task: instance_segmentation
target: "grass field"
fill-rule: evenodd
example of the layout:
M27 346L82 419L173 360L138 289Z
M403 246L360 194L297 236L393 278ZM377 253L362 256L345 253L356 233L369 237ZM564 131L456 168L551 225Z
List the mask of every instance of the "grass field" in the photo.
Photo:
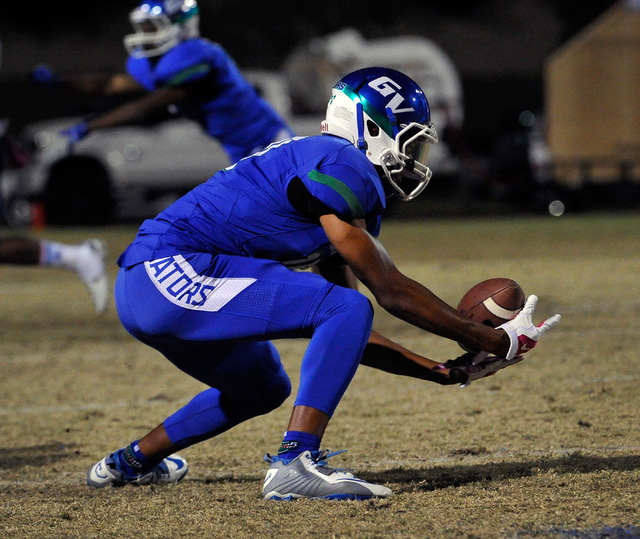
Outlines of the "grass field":
M293 401L293 396L278 410L182 452L191 465L186 480L172 487L131 487L90 490L85 484L85 470L102 456L146 432L203 388L154 352L131 338L119 323L112 300L105 316L96 318L86 291L73 274L57 269L0 267L2 313L0 370L0 537L346 537L555 538L640 537L640 404L637 348L640 312L640 215L579 215L386 223L381 237L399 267L453 305L472 284L488 277L505 276L516 279L527 293L540 296L536 321L559 311L564 319L522 363L463 389L394 376L363 367L358 372L326 433L325 447L350 450L331 461L334 466L352 468L363 478L386 484L395 492L390 499L364 502L301 500L291 503L266 502L259 495L266 467L262 455L277 450ZM398 321L377 309L375 327L405 345L442 361L460 354L458 346ZM116 226L97 229L46 229L35 234L70 242L97 235L109 243L111 276L115 277L117 256L135 234L134 227ZM295 385L306 340L275 342Z

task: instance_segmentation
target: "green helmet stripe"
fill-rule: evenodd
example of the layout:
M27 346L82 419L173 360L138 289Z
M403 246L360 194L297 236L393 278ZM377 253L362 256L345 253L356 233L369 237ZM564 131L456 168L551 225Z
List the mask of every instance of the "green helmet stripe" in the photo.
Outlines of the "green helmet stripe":
M381 113L367 101L364 97L359 95L354 89L344 83L341 91L347 95L352 101L362 103L363 109L368 115L390 138L394 138L392 127L390 122L387 116Z
M346 184L337 178L324 174L314 169L309 172L308 176L311 180L329 187L338 193L345 201L349 207L353 219L364 218L364 212L360 203L360 202L356 196Z

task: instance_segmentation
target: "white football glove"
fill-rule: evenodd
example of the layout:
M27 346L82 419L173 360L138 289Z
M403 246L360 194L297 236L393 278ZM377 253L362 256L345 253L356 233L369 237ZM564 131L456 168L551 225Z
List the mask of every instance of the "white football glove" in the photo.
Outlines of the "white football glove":
M521 355L517 355L511 359L501 358L491 355L486 352L481 352L475 353L471 352L463 355L454 360L450 360L442 364L437 368L448 368L450 378L461 381L461 388L467 387L472 381L491 376L500 370L520 362L525 358Z
M539 298L534 295L530 295L521 311L514 319L499 326L497 329L503 329L508 335L510 339L510 347L505 359L510 360L534 348L539 340L543 335L560 321L562 315L556 314L545 320L540 325L535 326L532 321L532 317Z

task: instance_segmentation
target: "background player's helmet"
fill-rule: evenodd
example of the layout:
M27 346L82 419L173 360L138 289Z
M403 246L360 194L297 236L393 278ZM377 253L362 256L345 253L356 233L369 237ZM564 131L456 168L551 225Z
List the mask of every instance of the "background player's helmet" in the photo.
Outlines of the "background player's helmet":
M327 109L326 118L321 125L322 133L341 137L350 141L365 153L368 159L382 171L399 198L405 201L411 200L420 194L430 180L432 173L426 164L431 144L437 143L437 134L431 122L429 104L422 90L412 79L400 72L389 68L371 67L357 70L343 77L334 87Z
M163 54L183 40L199 36L199 10L196 0L143 0L140 5L130 13L129 19L136 33L125 36L124 41L125 46L130 55L134 57L151 57Z

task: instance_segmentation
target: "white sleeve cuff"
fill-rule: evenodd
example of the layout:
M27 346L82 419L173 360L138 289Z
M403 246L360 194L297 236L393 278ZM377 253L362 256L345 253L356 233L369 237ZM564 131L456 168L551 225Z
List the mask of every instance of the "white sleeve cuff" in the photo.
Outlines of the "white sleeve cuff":
M500 325L495 329L501 329L505 331L509 337L510 341L509 349L507 355L505 356L507 360L513 359L517 353L519 345L518 335L516 331L508 321L507 323Z

